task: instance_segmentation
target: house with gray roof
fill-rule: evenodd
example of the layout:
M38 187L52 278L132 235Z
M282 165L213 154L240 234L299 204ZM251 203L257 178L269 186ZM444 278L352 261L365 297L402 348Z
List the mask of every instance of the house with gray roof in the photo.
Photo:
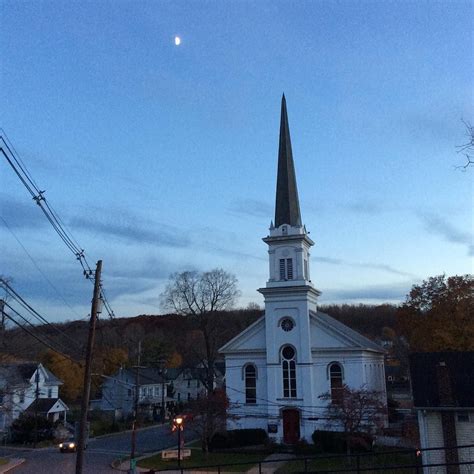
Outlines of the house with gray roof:
M40 363L34 362L20 362L0 364L0 429L6 428L21 414L33 406L39 408L48 405L48 410L43 413L43 410L33 410L32 413L44 414L53 421L61 420L66 421L66 416L68 409L67 405L59 398L59 388L62 383L55 375Z

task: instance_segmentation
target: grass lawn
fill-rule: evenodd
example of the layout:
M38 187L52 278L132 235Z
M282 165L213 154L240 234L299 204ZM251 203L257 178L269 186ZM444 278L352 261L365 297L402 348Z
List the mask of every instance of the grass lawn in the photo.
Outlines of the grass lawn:
M379 454L375 456L359 456L360 467L366 468L375 467L379 468L392 465L415 465L415 459L412 453L407 454L403 453L389 453L385 454ZM340 470L347 469L346 474L356 473L356 458L349 460L344 456L315 459L308 459L307 464L308 471ZM304 472L305 468L305 461L295 461L287 463L275 472L282 474L297 472ZM364 474L378 474L382 473L389 474L411 474L415 472L415 468L393 469L387 468L382 470L372 471L364 471ZM384 447L383 452L389 451ZM320 455L324 457L329 455Z
M264 459L268 455L262 454L223 453L209 453L207 457L204 456L200 448L191 448L192 452L191 458L181 461L182 467L195 467L204 466L222 464L235 464L232 466L226 466L221 469L227 472L244 472L251 468L258 462ZM164 469L170 469L177 468L177 460L163 461L160 454L144 459L138 462L138 466L155 470ZM247 465L235 465L239 463L250 463ZM206 469L206 471L217 470L217 466L215 469Z
M0 465L4 465L8 463L9 461L9 460L4 458L0 458Z

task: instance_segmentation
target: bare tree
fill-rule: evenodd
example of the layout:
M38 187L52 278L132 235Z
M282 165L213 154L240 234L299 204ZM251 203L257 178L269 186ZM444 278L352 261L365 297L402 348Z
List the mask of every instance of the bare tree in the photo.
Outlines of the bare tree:
M339 391L337 398L329 392L320 395L319 398L329 402L324 412L323 416L327 421L326 425L332 429L337 428L342 428L345 434L348 453L350 453L351 446L361 442L361 438L362 434L372 434L378 431L383 426L387 412L386 405L382 397L382 393L364 388L353 389L344 384Z
M206 394L190 402L189 407L194 417L194 421L192 425L192 431L196 433L201 439L201 443L202 451L207 454L209 450L209 445L212 438L217 432L225 430L226 422L229 418L236 419L233 415L229 414L228 410L230 405L228 398L222 389L217 389L212 393ZM201 416L205 414L208 416Z
M206 370L206 376L203 382L208 392L212 392L214 383L215 369L215 364L218 349L221 312L232 308L240 293L237 287L237 280L234 275L221 269L214 269L207 272L198 272L188 271L172 274L166 287L161 296L161 303L164 309L173 311L178 314L190 317L195 321L197 330L202 334L204 349L204 354L201 360Z
M457 168L461 168L465 170L474 164L474 127L470 123L463 120L463 124L465 125L466 130L466 134L468 138L467 142L461 145L457 146L457 152L465 155L466 159L465 164L457 167Z

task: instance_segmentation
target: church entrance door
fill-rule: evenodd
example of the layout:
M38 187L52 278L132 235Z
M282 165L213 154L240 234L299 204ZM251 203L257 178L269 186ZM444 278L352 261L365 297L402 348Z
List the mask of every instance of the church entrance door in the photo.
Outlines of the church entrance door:
M285 444L296 444L300 437L300 422L299 411L294 409L287 409L282 411L283 419L283 436Z

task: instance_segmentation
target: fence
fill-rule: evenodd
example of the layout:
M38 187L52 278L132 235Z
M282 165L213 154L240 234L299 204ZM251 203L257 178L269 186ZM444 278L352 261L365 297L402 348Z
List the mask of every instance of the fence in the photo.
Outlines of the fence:
M283 458L277 460L279 464L290 472L295 473L322 474L333 474L337 473L358 474L382 473L393 474L474 474L474 445L460 445L462 446L429 448L416 450L408 449L377 452L360 453L348 455L316 455L293 458ZM245 472L254 467L252 471L261 474L269 472L267 465L270 463L274 464L275 460L263 460L257 463L249 462L180 467L179 470L175 467L152 472L162 472L171 471L183 473L206 470L221 473L228 472L231 466L236 473L235 467L243 467L237 472ZM457 451L458 462L446 462L445 453ZM437 456L429 456L433 453ZM282 469L280 472L287 472Z

